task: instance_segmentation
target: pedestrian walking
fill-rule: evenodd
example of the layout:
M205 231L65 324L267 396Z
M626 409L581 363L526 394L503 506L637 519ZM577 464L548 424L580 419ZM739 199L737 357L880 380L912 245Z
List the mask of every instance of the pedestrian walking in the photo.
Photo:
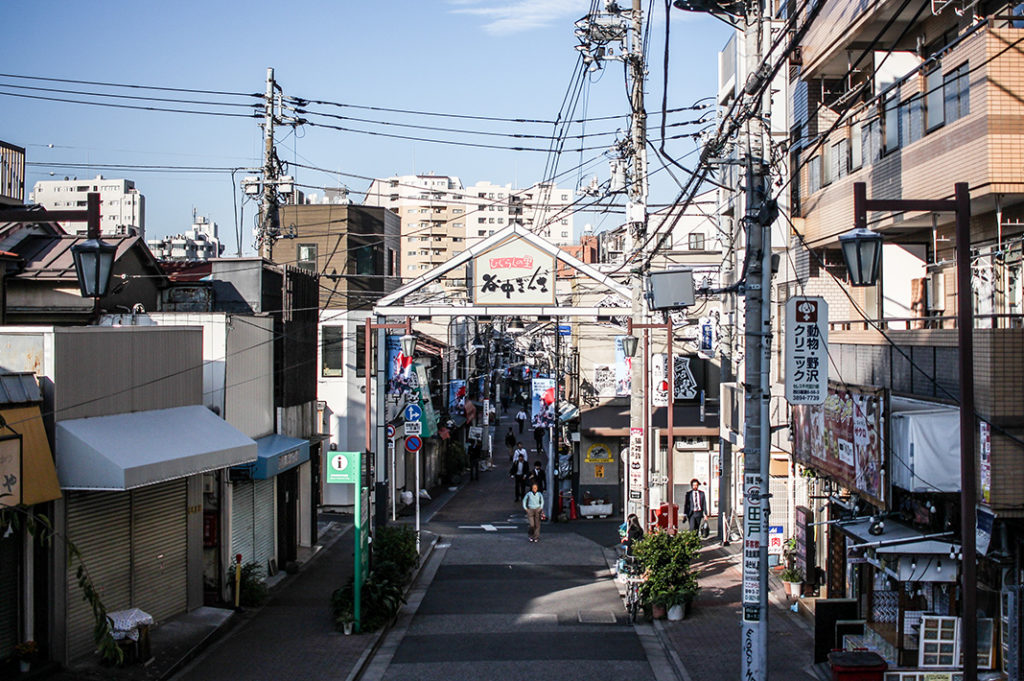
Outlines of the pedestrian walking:
M696 478L691 480L691 490L686 493L684 504L684 516L688 519L691 531L699 531L701 523L708 515L707 510L707 503L705 493L699 489L700 483Z
M543 451L543 445L545 434L547 430L544 426L537 426L534 430L534 435L536 450L539 453Z
M468 450L468 454L470 469L470 475L471 481L479 479L481 452L481 444L477 439L470 440Z
M527 451L521 442L517 442L515 449L513 453L513 461L521 457L526 461L528 467L528 455Z
M526 490L527 480L529 473L528 462L524 453L517 455L510 469L510 477L514 479L515 492L514 490L515 501L518 502L523 498Z
M528 480L528 484L532 486L536 485L542 493L546 491L546 474L542 466L540 461L535 461L534 467L530 472Z
M502 408L502 413L508 412L510 400L507 392L501 395L500 401Z
M525 425L528 417L525 411L521 408L516 414L515 419L518 424L519 428L519 432L521 435L524 431Z
M535 482L530 489L523 498L523 507L526 512L529 528L529 542L538 542L540 533L540 525L544 503L544 498L542 493L538 490L538 486Z
M510 462L514 460L514 453L516 442L516 438L514 434L511 425L505 437L505 443L508 449Z
M621 542L625 547L625 555L633 555L632 552L635 542L644 537L644 531L640 523L637 515L630 513L627 520L620 529L620 533L622 536Z

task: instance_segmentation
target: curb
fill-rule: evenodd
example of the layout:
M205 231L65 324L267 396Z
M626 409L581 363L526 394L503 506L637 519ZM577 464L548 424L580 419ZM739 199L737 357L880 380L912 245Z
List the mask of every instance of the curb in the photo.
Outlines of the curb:
M344 681L355 681L363 675L379 649L387 635L391 632L399 617L400 613L390 623L375 634L373 639L356 661L355 665L346 677ZM407 597L412 590L424 568L429 561L440 538L438 535L433 535L431 540L419 562L404 592L403 597Z

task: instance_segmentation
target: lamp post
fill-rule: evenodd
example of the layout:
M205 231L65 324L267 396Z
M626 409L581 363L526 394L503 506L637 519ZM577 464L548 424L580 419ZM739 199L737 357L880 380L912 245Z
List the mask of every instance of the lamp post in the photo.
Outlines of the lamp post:
M372 330L381 330L401 329L405 331L401 341L404 355L407 346L411 351L415 350L416 338L412 335L411 318L406 318L405 323L374 323L368 316L364 326L365 407L365 454L369 458L374 451L372 444L371 420L372 379L371 375L372 359ZM378 420L376 427L378 432L377 445L377 455L378 461L375 466L375 524L383 526L387 521L386 485L384 481L377 478L380 469L386 468L386 458L383 449L385 422L384 424L384 361L379 361L376 371L378 375ZM417 453L417 473L419 463ZM407 356L412 357L412 351ZM357 497L356 503L361 503Z
M854 208L855 228L839 238L853 286L872 286L877 280L882 236L867 229L867 211L950 212L955 213L956 253L958 355L960 394L961 534L963 560L961 569L963 681L977 681L977 612L976 553L976 470L974 433L975 424L973 353L973 318L970 261L971 236L970 231L971 206L968 183L956 183L953 200L866 199L866 183L854 183Z

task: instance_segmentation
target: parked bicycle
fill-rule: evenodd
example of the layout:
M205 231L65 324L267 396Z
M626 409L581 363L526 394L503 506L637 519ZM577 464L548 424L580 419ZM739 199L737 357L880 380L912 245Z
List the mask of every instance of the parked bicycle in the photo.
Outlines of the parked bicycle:
M635 623L641 607L640 588L646 578L640 572L640 567L634 556L626 555L624 558L624 571L626 588L625 599L625 606L630 618L630 623Z

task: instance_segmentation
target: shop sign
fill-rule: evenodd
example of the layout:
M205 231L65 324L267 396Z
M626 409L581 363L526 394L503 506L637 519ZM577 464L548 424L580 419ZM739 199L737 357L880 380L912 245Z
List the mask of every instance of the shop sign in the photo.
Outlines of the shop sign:
M594 468L594 474L595 478L599 479L603 479L605 476L605 466L602 464L597 464Z
M476 305L514 305L518 306L535 305L553 305L555 301L555 257L537 246L517 237L513 237L499 244L472 260L473 300Z
M979 421L980 437L980 489L983 503L989 504L991 495L991 426L985 421Z
M861 388L830 382L827 397L822 405L801 404L793 406L793 458L797 463L816 469L865 498L872 504L881 508L885 507L883 483L884 441L883 421L885 408L884 391Z
M824 299L817 297L793 297L786 302L786 321L785 352L786 364L785 381L786 399L791 405L806 404L821 404L826 398L828 375L827 337L828 331L828 306Z
M630 442L628 462L629 466L628 480L629 498L633 500L642 500L644 485L643 454L644 428L630 428Z
M606 445L602 443L595 443L588 448L585 457L585 462L592 463L610 463L614 461L610 448Z
M780 555L783 553L783 534L784 528L780 525L769 526L769 553Z
M615 336L615 396L622 397L631 395L631 390L632 358L626 355L624 347L624 340L627 336Z
M361 452L329 452L326 476L326 482L338 484L356 484L359 480L359 472Z
M16 506L22 503L22 468L23 464L22 457L22 440L21 435L8 435L0 438L0 506Z

